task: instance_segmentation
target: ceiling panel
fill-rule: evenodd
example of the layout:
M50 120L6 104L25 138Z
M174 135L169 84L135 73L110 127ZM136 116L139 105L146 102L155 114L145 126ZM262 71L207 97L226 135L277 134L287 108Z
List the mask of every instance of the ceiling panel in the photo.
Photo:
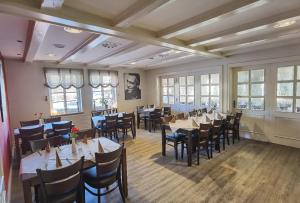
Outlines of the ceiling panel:
M66 55L69 52L73 50L80 44L84 42L91 34L92 33L86 32L84 31L78 34L69 33L65 31L64 32L64 27L51 25L48 30L44 39L44 40L35 57L35 60L56 61L60 59ZM58 47L54 46L58 44L64 46L63 48L56 48Z
M156 31L160 30L177 23L190 18L194 16L216 7L231 1L229 0L217 0L219 1L213 0L175 0L155 10L149 14L139 20L136 24L137 26Z
M187 33L177 36L179 38L185 40L190 40L202 36L209 36L210 34L219 32L224 30L251 22L255 22L256 20L265 18L273 16L280 13L295 9L296 8L300 8L300 0L288 0L288 2L283 0L263 0L267 2L261 6L251 9L247 10L243 12L234 14L228 17L222 19L222 17L217 22L203 26L197 29Z
M23 57L26 40L28 24L28 21L25 19L8 15L2 14L0 14L0 29L1 27L0 36L0 51L5 58L11 58L20 59Z

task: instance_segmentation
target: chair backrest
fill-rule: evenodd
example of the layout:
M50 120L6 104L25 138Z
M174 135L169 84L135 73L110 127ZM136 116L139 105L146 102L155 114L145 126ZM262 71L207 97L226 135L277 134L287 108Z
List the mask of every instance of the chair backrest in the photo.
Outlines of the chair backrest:
M150 104L152 105L148 105L148 108L154 108L154 104Z
M55 137L56 136L68 134L71 132L72 125L72 121L68 121L70 122L62 123L54 123L52 124Z
M171 107L163 107L163 115L171 115Z
M174 116L170 115L167 115L161 118L162 124L167 124L172 120Z
M36 170L41 184L41 188L43 200L47 202L53 196L57 197L62 196L60 197L65 198L71 193L75 193L77 197L80 191L81 186L82 182L82 172L84 160L84 157L81 157L81 159L74 163L68 166L61 168L53 170L44 170L38 169ZM72 202L75 200L73 199L68 199L67 202Z
M124 113L121 120L122 120L122 122L123 126L127 127L126 126L130 127L132 124L134 116L132 115L135 113Z
M197 110L192 110L194 111L189 112L189 116L192 117L197 115Z
M120 174L120 162L121 164L123 146L121 146L121 147L114 151L106 153L95 153L96 166L97 176L100 177L104 174L116 172L116 180Z
M22 127L31 126L35 125L39 125L40 123L40 122L37 118L37 120L24 121L20 121L21 128Z
M180 113L176 114L176 119L179 120L184 120L185 118L185 117L184 113Z
M112 108L111 111L111 113L118 113L118 109L116 108Z
M80 130L77 134L78 134L78 137L75 139L79 140L83 139L85 135L87 138L91 138L91 139L95 138L96 130L95 128L91 128L91 129Z
M47 146L48 142L49 143L51 147L56 147L62 145L62 137L60 136L54 136L54 137L43 139L33 140L29 141L30 143L32 153L33 152L40 151L40 150L44 150Z
M149 117L152 119L161 118L162 114L162 110L160 109L155 109L154 111L150 112Z
M139 111L140 110L144 109L144 106L138 106L136 107L137 111L138 113Z
M207 108L202 108L201 111L203 113L207 113Z
M200 134L200 140L207 139L208 139L211 128L211 124L209 123L201 123L200 126L199 130Z
M116 116L105 116L105 124L106 128L116 128L117 126L118 115L114 115Z
M44 125L29 129L25 129L19 128L22 142L22 152L24 153L30 150L30 141L35 140L43 139L44 129Z
M239 128L240 122L242 116L242 112L239 113L237 112L234 117L234 126L235 128Z
M104 110L99 110L97 111L92 111L92 113L91 111L92 117L97 116L104 115L105 114Z
M45 118L44 121L45 124L48 123L60 122L61 121L61 117L53 117L49 118Z
M215 134L213 135L218 134L219 134L221 129L222 124L222 120L215 120L213 121L212 130L212 134Z

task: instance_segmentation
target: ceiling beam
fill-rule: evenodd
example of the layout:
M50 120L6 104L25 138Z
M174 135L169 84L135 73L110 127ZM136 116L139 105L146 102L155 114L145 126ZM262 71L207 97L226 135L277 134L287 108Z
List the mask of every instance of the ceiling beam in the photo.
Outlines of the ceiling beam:
M278 32L274 33L270 33L256 36L238 40L229 42L226 42L211 46L208 46L207 49L212 52L218 51L222 51L226 49L231 49L229 48L234 47L245 44L248 44L264 40L271 40L280 38L284 36L289 37L287 36L292 36L292 35L300 32L300 29L290 28L292 29L285 30Z
M41 8L46 9L59 9L63 6L64 0L42 0L41 4Z
M191 40L187 42L187 44L194 47L199 45L202 44L201 42L217 38L224 37L230 35L236 34L236 33L252 29L263 26L266 26L277 22L280 21L295 17L300 16L300 8L299 8L285 12L277 14L277 15L266 18L241 25L219 32L214 33L196 38Z
M156 34L150 31L137 28L123 28L115 27L111 26L112 22L99 16L80 11L80 10L73 9L65 6L58 10L48 9L40 9L35 2L23 0L1 0L0 7L0 12L5 13L11 14L28 18L33 20L37 20L57 25L66 26L84 30L100 34L104 34L114 36L139 42L146 43L154 45L191 53L196 54L203 56L217 58L223 58L222 54L218 53L212 53L208 52L205 48L201 47L194 48L186 45L184 41L173 39L166 40L168 39L157 38Z
M58 63L63 63L67 61L68 59L76 56L76 54L81 53L87 52L87 51L92 49L100 44L108 38L110 36L95 34L91 34L88 38L81 43L59 60Z
M159 30L158 36L166 39L171 38L184 33L192 31L202 26L219 21L222 16L223 20L225 16L229 16L235 12L236 10L246 6L249 6L251 4L255 4L260 1L258 0L235 0L228 3L215 8L188 19L171 26L168 27L160 31Z
M117 17L114 20L114 26L119 27L128 27L135 23L135 22L148 14L153 11L157 9L163 5L169 2L171 0L138 0L131 6L124 11Z
M26 38L24 50L23 55L23 60L25 63L28 54L32 39L34 31L35 23L35 22L30 20L29 22L28 20L28 25Z
M24 60L24 61L29 62L33 62L34 58L43 42L47 32L50 25L47 23L39 22L35 22L33 28L32 33L30 38L29 33L30 32L32 31L28 31L26 43L25 47Z
M108 53L93 60L85 64L91 65L89 64L94 64L99 62L110 57L115 57L126 54L127 53L134 51L145 46L145 44L142 44L134 42L125 46Z
M175 61L181 60L187 58L189 58L195 56L194 54L189 54L187 55L186 55L178 57L174 57L167 59L163 61L155 62L148 65L147 66L147 67L151 67L163 64L168 63Z

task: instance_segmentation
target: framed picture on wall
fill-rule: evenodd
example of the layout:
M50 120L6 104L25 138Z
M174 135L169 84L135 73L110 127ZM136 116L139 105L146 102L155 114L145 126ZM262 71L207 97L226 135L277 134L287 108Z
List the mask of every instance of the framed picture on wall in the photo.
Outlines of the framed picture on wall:
M125 100L130 100L141 99L140 79L140 75L137 73L124 73L124 86L125 96Z

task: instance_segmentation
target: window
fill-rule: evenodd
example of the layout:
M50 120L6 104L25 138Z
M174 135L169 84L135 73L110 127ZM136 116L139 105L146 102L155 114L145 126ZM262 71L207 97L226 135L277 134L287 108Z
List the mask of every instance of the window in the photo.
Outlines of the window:
M181 104L185 104L186 103L190 104L194 104L194 76L190 76L184 77L186 76L183 76L179 77L179 100Z
M81 89L77 89L73 87L69 88L70 89L65 89L61 87L59 87L54 89L50 89L50 95L51 111L51 115L57 115L68 114L77 113L82 111L81 96Z
M277 111L284 112L295 112L299 113L300 111L300 66L288 66L286 67L279 67L277 70Z
M262 110L264 110L264 69L255 69L251 70L237 71L237 108L240 109Z
M109 86L107 87L103 87L99 86L98 88L92 88L92 92L93 96L92 101L93 109L95 110L104 109L105 107L104 101L108 101L107 102L108 107L116 107L117 105L116 88L114 87Z
M163 104L174 104L175 102L175 86L174 88L175 83L175 79L173 78L163 78L162 81L162 92L163 100Z
M219 96L220 96L219 92L220 88L219 84L220 82L219 75L218 73L216 74L211 74L201 75L200 78L200 82L201 86L200 91L200 105L203 107L214 107L219 108L220 106L220 100Z

